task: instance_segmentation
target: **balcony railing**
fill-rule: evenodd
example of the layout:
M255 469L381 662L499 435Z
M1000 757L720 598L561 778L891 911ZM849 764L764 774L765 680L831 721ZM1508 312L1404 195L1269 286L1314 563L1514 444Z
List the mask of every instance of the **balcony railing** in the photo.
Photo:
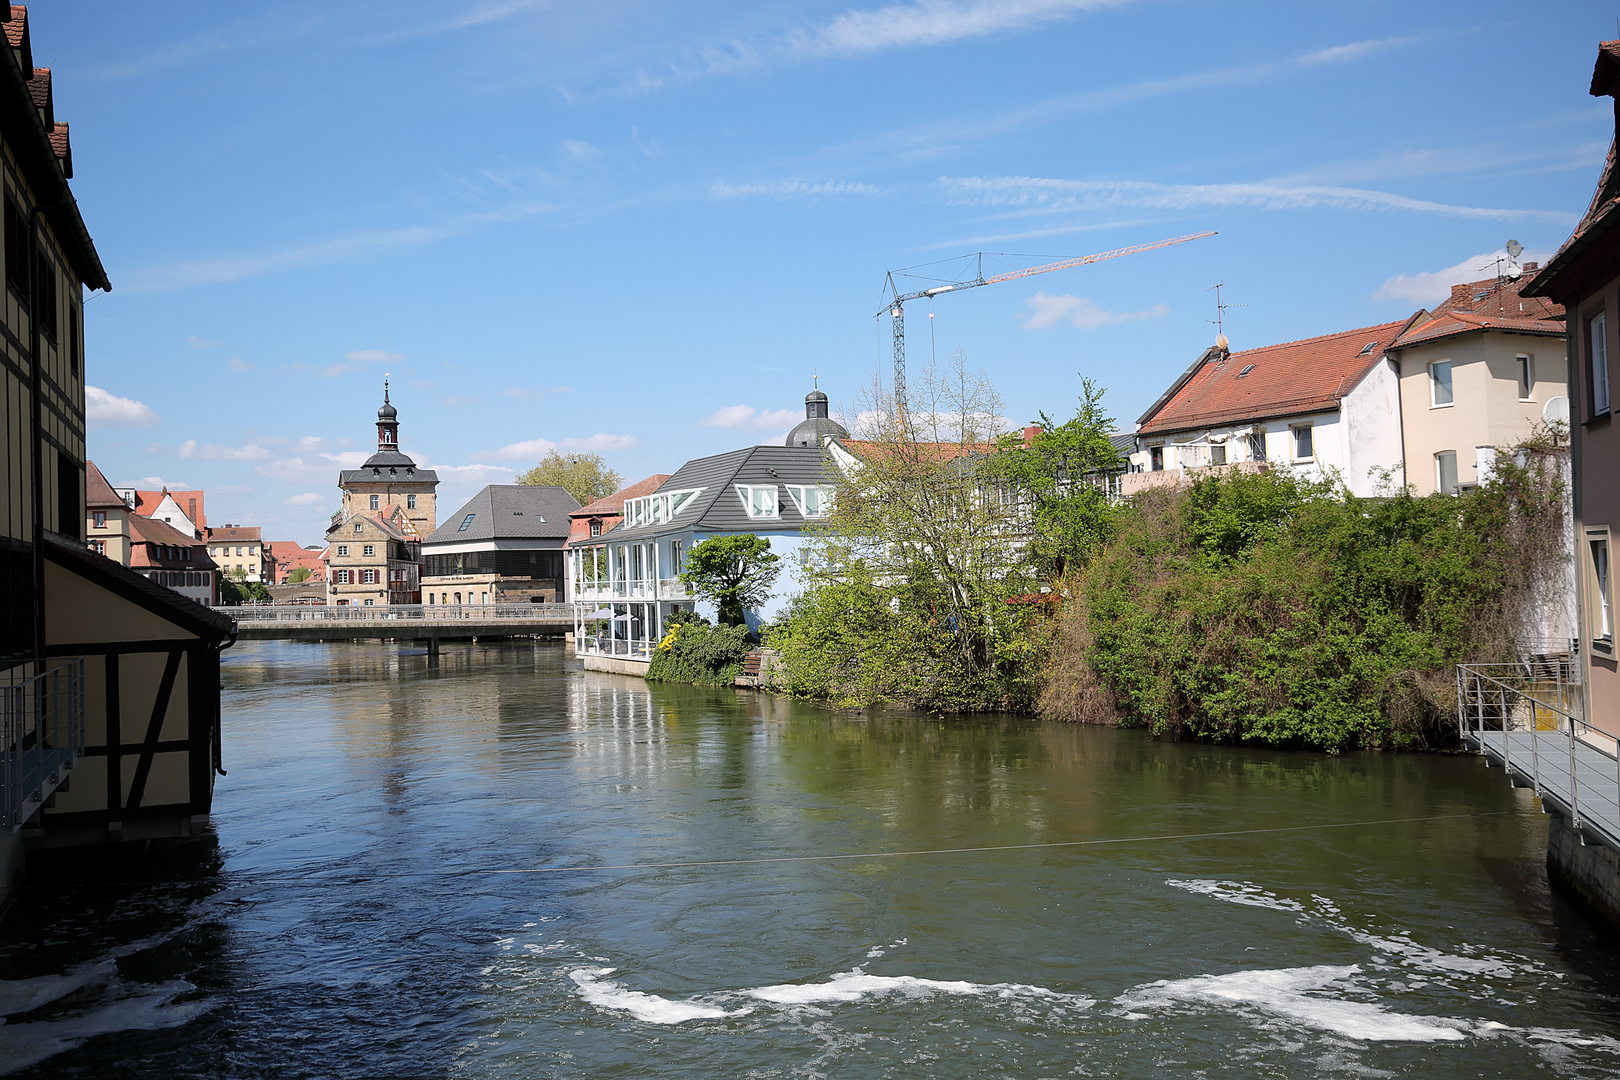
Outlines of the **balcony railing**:
M602 601L627 600L688 600L693 594L685 583L676 578L655 580L650 579L586 582L579 584L574 591L575 599Z
M0 827L19 830L68 777L84 750L84 672L82 659L75 658L33 676L13 678L0 688Z

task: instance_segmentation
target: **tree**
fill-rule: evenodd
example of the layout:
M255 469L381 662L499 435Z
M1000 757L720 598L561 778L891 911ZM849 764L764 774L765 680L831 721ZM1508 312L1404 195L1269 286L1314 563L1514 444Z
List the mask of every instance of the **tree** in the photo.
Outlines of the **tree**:
M681 580L691 586L701 598L717 604L720 622L731 627L745 624L744 609L759 607L769 595L771 587L780 572L779 557L770 551L769 541L753 533L712 537L693 546L686 557Z
M1110 438L1112 421L1100 404L1105 391L1093 380L1082 376L1082 391L1075 417L1058 425L1045 412L1040 413L1039 432L1026 447L1020 434L1003 436L1001 451L986 463L986 476L993 476L1017 492L1031 518L1033 536L1027 550L1040 572L1059 578L1069 570L1084 566L1112 535L1118 513L1108 500L1103 474L1124 465Z
M310 578L311 574L310 570L306 567L298 567L291 571L286 578L286 583L293 584L302 583Z
M608 467L601 455L592 453L562 453L552 448L536 466L518 476L516 482L526 485L552 485L562 487L583 506L621 489L624 485L623 477Z
M224 576L230 580L239 583L247 580L247 572L245 568L241 566L234 566L226 570Z

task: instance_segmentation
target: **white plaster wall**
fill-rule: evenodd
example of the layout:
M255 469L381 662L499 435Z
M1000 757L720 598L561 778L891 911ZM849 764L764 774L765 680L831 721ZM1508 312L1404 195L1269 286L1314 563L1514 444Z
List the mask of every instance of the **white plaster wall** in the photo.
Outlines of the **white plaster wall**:
M1353 494L1364 497L1378 495L1381 484L1376 473L1390 469L1391 482L1396 489L1404 485L1404 466L1401 418L1400 379L1397 365L1387 358L1382 360L1342 399L1341 406L1344 463L1343 479Z

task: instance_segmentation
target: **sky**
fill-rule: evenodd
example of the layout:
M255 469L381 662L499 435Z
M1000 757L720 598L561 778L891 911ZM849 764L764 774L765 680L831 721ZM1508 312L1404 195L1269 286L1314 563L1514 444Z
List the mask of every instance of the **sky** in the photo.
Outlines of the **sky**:
M1214 237L907 305L911 370L959 349L999 387L1010 423L1072 415L1082 376L1098 380L1123 431L1214 338L1218 281L1233 350L1401 319L1445 296L1451 283L1488 277L1510 237L1534 260L1557 250L1589 200L1614 127L1612 103L1586 94L1597 42L1620 32L1607 5L1351 0L1223 5L1165 0L863 0L694 4L525 0L137 4L83 1L30 6L35 64L52 66L57 118L71 121L76 196L114 287L85 304L90 455L115 485L206 489L209 522L260 525L266 537L317 545L338 502L337 474L371 453L385 375L400 415L402 449L440 474L441 520L485 484L507 482L550 449L597 451L630 482L708 454L784 437L813 382L852 415L864 388L893 370L883 293L887 272L909 267L919 288L962 271L967 253L987 251L986 274L1214 229Z

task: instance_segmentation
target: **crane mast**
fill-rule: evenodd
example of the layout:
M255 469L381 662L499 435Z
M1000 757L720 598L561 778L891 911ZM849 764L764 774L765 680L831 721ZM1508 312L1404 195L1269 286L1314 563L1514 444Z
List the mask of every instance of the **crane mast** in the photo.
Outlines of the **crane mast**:
M1039 274L1078 267L1111 259L1158 249L1216 235L1216 231L1206 231L1179 237L1150 242L986 277L982 273L983 252L976 253L976 269L974 279L903 293L896 284L894 275L903 271L891 271L887 276L887 290L893 297L885 307L892 321L894 373L894 393L897 412L904 413L906 400L904 322L903 303L918 299L930 299L947 293L1014 280Z

